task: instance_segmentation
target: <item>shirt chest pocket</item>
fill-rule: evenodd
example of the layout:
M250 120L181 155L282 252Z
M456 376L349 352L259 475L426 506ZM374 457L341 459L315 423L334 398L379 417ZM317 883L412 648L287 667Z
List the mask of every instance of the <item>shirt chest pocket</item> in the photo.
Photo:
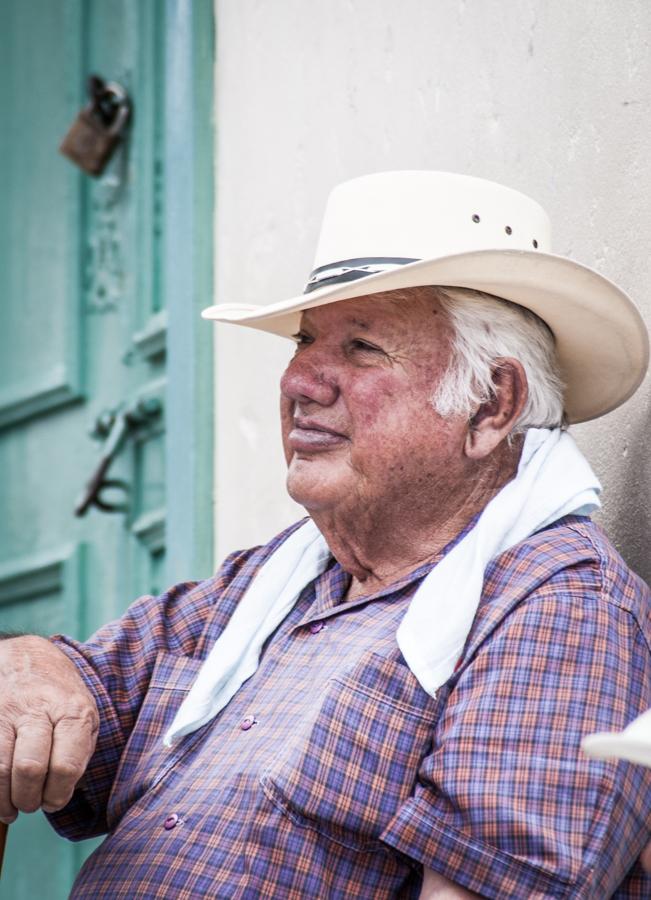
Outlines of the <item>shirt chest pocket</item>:
M202 664L200 659L178 656L164 650L158 654L146 694L130 737L124 750L112 789L107 812L109 827L113 828L126 811L150 788L160 781L175 765L191 744L191 740L187 740L175 748L170 749L163 746L163 736L191 687Z
M366 653L350 673L330 679L318 708L281 755L263 774L261 782L267 797L297 824L312 828L353 849L371 849L390 820L412 791L420 762L430 746L433 726L438 714L439 704L425 693L408 667L374 653Z

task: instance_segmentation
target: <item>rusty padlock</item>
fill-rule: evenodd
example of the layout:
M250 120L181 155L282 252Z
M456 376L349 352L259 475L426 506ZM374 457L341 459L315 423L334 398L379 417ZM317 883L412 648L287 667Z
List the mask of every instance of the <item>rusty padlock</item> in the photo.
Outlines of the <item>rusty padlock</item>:
M117 82L106 82L98 76L90 75L88 82L89 103L80 112L59 147L60 152L67 157L87 173L95 177L101 174L123 136L130 117L131 107L127 93Z

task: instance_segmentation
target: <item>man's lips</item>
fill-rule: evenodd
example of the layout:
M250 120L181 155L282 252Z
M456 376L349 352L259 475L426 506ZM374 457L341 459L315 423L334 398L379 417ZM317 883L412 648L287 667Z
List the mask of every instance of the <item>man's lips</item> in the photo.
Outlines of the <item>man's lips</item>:
M293 427L288 436L288 443L290 448L295 451L315 451L332 449L348 442L348 438L343 434L310 419L295 418Z

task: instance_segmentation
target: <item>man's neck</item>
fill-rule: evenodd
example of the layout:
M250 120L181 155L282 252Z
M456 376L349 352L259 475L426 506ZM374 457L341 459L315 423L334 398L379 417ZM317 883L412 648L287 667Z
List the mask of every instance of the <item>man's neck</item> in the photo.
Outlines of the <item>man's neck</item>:
M364 508L354 501L331 509L311 512L312 517L327 541L331 551L344 570L353 575L346 599L350 600L374 593L396 582L437 556L490 501L516 473L521 450L519 446L513 449L507 448L502 456L476 469L458 485L442 482L416 496L406 497L405 503L396 503L395 497L386 503Z

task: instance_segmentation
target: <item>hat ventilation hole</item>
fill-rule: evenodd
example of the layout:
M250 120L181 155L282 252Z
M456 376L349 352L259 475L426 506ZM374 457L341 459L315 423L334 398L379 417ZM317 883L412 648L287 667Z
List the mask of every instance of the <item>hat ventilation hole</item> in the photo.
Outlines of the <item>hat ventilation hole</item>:
M537 239L534 238L532 242L534 248L537 249L538 247L538 243Z
M480 217L478 214L474 214L472 217L473 222L478 223L480 222Z
M507 225L505 227L505 231L507 235L511 235L512 234L512 230L511 226Z

